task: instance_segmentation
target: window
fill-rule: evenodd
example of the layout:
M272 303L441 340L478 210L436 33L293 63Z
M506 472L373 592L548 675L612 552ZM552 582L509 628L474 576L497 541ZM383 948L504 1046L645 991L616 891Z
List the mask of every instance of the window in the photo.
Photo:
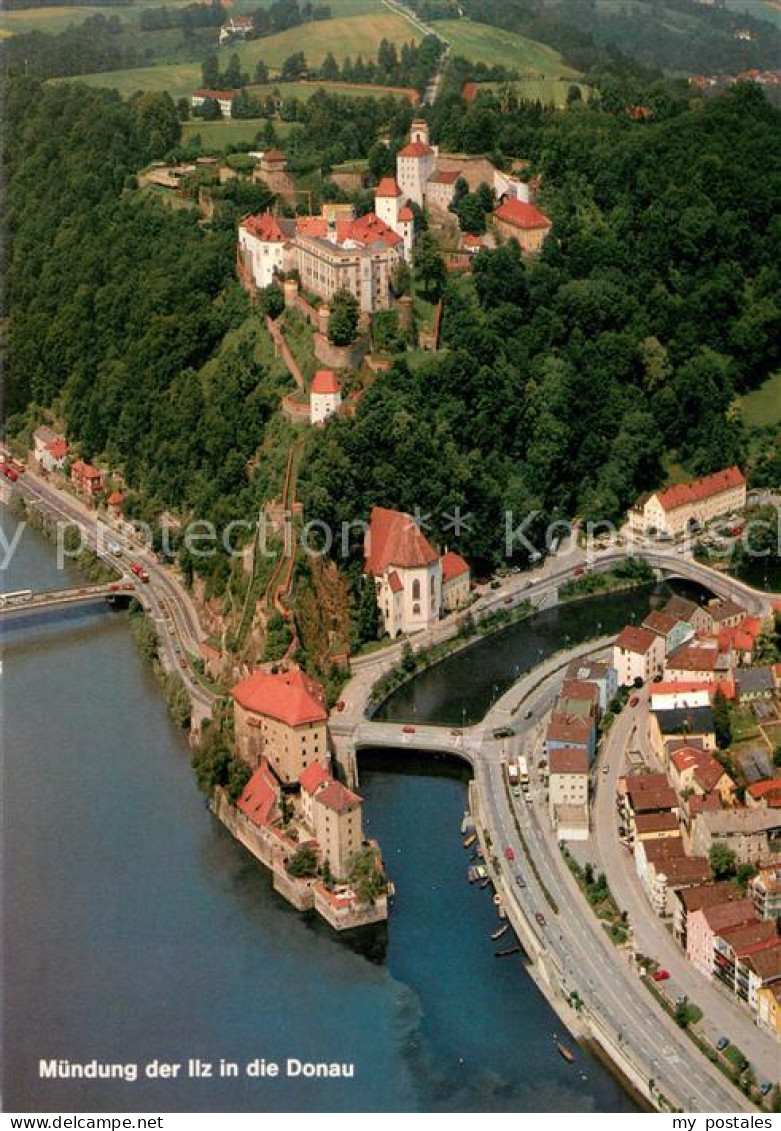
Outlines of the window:
M415 615L419 615L420 613L420 607L419 603L415 603L413 606L413 614Z
M420 582L418 579L414 579L412 587L412 594L413 600L419 600L421 595L421 589Z

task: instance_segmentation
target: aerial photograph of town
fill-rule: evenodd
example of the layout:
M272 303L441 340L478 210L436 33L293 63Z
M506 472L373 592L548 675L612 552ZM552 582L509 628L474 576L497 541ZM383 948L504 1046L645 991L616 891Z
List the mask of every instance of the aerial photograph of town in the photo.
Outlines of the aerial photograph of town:
M781 0L3 0L0 18L2 137L0 523L0 717L2 728L1 1128L248 1128L260 1113L414 1113L440 1125L452 1113L523 1113L533 1131L568 1113L590 1131L605 1114L630 1124L651 1113L672 1131L781 1128Z

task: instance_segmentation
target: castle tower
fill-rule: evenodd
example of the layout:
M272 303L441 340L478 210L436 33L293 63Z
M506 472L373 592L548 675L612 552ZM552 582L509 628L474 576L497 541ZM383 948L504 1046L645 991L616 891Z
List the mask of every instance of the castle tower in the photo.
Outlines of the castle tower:
M411 123L410 140L413 143L420 143L427 146L430 145L429 125L424 119L416 119Z

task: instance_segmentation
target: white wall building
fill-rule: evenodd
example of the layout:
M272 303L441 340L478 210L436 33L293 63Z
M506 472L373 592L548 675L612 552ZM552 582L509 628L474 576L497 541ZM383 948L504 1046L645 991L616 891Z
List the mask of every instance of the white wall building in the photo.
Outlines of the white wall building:
M414 217L412 211L404 201L402 190L394 178L388 177L382 179L375 191L375 212L378 218L403 239L404 259L411 262L414 237Z
M664 638L647 629L627 625L619 635L613 647L613 667L617 670L618 686L631 686L638 679L645 683L663 672L665 657L665 643Z
M342 402L341 385L335 373L328 369L322 369L317 371L312 381L310 389L310 422L314 425L322 424L331 416L337 412Z
M260 289L268 287L274 281L276 273L282 273L284 269L286 238L274 216L267 211L258 215L249 216L240 223L238 231L238 240L240 254L250 272L254 285Z
M441 560L412 517L402 512L376 507L372 510L364 544L365 570L375 578L378 603L386 630L391 637L424 629L436 622L442 612L442 569Z

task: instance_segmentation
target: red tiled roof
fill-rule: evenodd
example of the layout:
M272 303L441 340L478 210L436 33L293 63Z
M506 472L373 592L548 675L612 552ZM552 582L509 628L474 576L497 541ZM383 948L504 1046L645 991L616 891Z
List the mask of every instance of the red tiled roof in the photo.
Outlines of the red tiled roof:
M262 759L244 789L237 803L237 807L254 823L263 826L268 825L274 819L278 796L276 782L270 770L266 761Z
M702 913L708 925L713 932L720 932L728 928L749 923L757 919L752 900L747 897L727 903L713 905L702 909Z
M593 730L593 723L591 719L583 716L565 714L556 711L552 716L546 732L547 741L562 742L574 746L585 744L588 740Z
M653 696L677 693L688 693L702 691L706 691L710 694L713 690L713 684L703 681L663 681L652 685L651 690L651 695Z
M286 154L277 149L271 149L264 152L262 159L265 162L269 162L273 163L277 162L286 161Z
M678 816L669 811L638 814L635 818L635 826L638 833L666 832L679 831L679 826Z
M376 576L383 574L389 566L411 568L429 565L437 560L437 555L413 518L405 513L375 506L371 511L370 524L365 543L366 571Z
M588 753L583 747L564 747L548 752L549 774L588 774Z
M303 770L299 777L299 782L303 790L312 794L322 785L331 780L332 775L327 767L319 762L313 762Z
M334 394L341 391L341 385L335 373L329 369L321 369L316 372L311 384L311 393L318 394Z
M715 671L719 654L717 649L685 645L670 654L667 660L667 669L672 670L699 671Z
M68 449L68 445L64 439L59 438L52 441L46 445L46 449L54 459L59 459L67 455Z
M719 493L745 485L745 478L737 465L732 467L686 483L674 485L656 493L657 500L664 510L668 511L703 500Z
M752 798L757 801L765 799L770 807L781 807L781 777L774 778L756 782L746 787L747 791Z
M268 211L260 214L248 217L241 222L241 226L251 235L263 242L285 242L286 238L273 214Z
M375 190L375 197L392 198L396 198L402 196L402 191L395 178L390 176L382 178Z
M239 92L235 89L221 91L207 88L198 88L193 93L193 97L198 97L217 101L222 100L232 100L237 97Z
M368 213L356 220L338 220L336 232L338 242L342 243L349 240L366 246L380 242L391 248L403 242L401 237L386 224L374 213Z
M429 179L429 182L448 184L455 184L462 174L460 170L436 170Z
M405 206L400 209L398 216L399 220L405 222L414 221L414 214L409 206Z
M97 478L102 477L102 471L96 467L81 460L76 460L71 466L71 472L78 477L89 478Z
M481 237L471 233L465 233L462 238L462 242L464 246L481 248L484 246L484 242Z
M411 142L399 151L398 156L405 158L410 157L417 158L434 154L433 148L421 142Z
M296 218L296 230L298 234L309 237L322 238L328 235L328 222L326 218L321 216L301 216Z
M642 626L660 635L666 636L679 622L675 617L658 610L654 610L642 621Z
M116 507L121 505L123 501L123 495L118 491L114 491L108 496L107 503L109 506Z
M629 625L624 628L616 639L615 646L637 654L644 655L652 648L658 638L656 633L644 628Z
M290 726L298 726L308 723L321 722L327 719L322 688L299 669L275 674L257 670L230 690L230 694L239 705L250 712L274 718Z
M706 881L712 878L712 869L707 859L703 857L688 857L684 855L676 857L664 862L658 871L665 875L669 884L683 886L689 883ZM658 843L666 843L662 841Z
M474 82L465 82L461 89L461 95L464 100L471 103L475 100L478 92L478 85Z
M719 933L721 937L726 940L736 953L740 955L752 953L755 949L774 945L778 938L777 929L774 921L761 920L761 921L740 924L722 929Z
M781 939L777 938L770 940L768 944L750 955L747 959L747 963L757 975L762 982L772 982L778 980L781 975Z
M441 557L442 571L442 578L443 582L449 581L468 573L470 568L467 562L459 555L452 551L448 551Z
M720 810L722 807L720 794L713 792L708 792L703 795L692 794L686 803L689 815L691 817L703 812Z
M560 695L562 699L584 700L591 703L597 703L599 700L599 687L594 683L587 680L571 679L566 679L563 684Z
M535 230L543 228L550 228L552 224L551 220L541 212L533 205L514 199L509 199L498 207L494 214L500 221L523 230Z
M354 793L339 782L333 781L322 789L316 796L316 802L323 805L337 813L342 813L360 804L361 800L360 796Z

